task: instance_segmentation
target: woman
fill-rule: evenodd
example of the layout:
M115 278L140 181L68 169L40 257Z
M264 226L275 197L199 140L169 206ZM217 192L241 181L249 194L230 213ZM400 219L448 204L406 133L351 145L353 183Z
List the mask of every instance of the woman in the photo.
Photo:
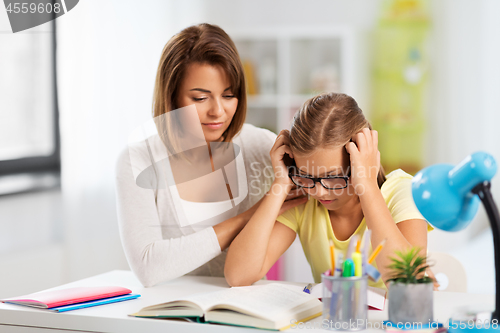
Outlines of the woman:
M272 165L268 154L275 138L274 133L244 123L246 111L245 81L241 62L234 44L227 34L219 27L207 23L186 28L171 39L163 49L156 77L153 107L154 124L159 133L127 148L118 158L116 183L120 236L129 265L143 285L147 287L187 274L198 275L223 276L226 250L233 239L249 220L272 181L273 174L264 170ZM285 202L283 211L305 201L302 197Z
M249 285L261 278L292 243L298 234L307 259L311 267L315 282L321 282L321 274L330 268L329 241L333 241L336 253L345 253L353 234L361 238L367 228L371 230L370 244L375 246L386 239L386 244L374 263L383 277L376 283L369 281L372 286L385 288L384 282L391 276L387 266L394 251L416 246L425 254L427 245L427 231L432 230L415 206L411 194L411 176L400 169L393 172L386 177L380 165L380 154L378 150L378 134L372 128L353 98L343 94L330 93L316 96L307 101L295 116L291 131L282 130L271 151L271 156L275 177L270 191L248 223L231 244L227 257L225 270L227 282L233 286ZM294 184L303 188L310 196L307 202L281 214L280 207ZM294 159L295 164L289 173L284 161L287 154Z

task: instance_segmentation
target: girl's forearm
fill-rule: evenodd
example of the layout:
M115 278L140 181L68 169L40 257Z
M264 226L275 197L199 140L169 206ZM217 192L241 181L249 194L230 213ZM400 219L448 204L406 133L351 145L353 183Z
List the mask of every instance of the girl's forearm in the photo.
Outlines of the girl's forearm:
M250 219L243 230L235 237L229 248L226 259L224 272L226 279L230 285L248 285L256 281L261 278L260 274L262 270L265 260L270 237L277 217L281 207L286 198L290 186L273 183L270 190L266 195L259 207Z
M390 257L394 256L396 250L400 251L411 247L411 245L401 232L395 223L379 188L375 186L368 185L364 186L364 193L360 196L360 200L367 227L372 231L371 242L373 249L384 239L387 239L384 247L378 256L375 260L384 282L390 278L390 273L387 267L391 262Z

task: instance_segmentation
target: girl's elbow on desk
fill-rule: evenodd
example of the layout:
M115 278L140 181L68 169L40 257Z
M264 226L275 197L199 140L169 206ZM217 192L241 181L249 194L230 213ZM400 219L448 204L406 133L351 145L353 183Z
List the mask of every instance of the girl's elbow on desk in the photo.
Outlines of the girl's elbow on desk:
M252 272L248 272L247 270L237 269L231 267L226 264L224 270L224 275L227 283L232 287L236 287L247 286L251 285L261 278L255 276Z

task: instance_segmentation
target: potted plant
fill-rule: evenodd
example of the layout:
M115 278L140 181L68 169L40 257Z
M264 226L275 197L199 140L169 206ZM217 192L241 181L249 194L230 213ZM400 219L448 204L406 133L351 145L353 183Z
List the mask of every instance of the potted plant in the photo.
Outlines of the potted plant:
M405 251L395 251L397 257L391 258L392 263L387 267L391 269L392 276L389 280L389 297L389 321L396 323L420 323L423 325L433 322L433 279L423 274L429 266L427 263L427 256L419 255L420 249L415 247Z

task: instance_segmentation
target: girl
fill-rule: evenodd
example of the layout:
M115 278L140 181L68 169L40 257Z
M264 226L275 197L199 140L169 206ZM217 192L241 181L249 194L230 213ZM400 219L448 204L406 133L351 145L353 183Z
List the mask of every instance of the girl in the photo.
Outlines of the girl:
M336 253L345 252L353 235L357 234L361 238L367 228L371 230L371 243L374 247L387 238L385 246L374 262L383 277L378 283L369 282L374 286L385 288L384 282L390 277L386 267L395 251L418 245L425 254L427 245L427 232L432 229L427 223L414 205L411 194L411 176L399 169L386 176L380 165L380 154L378 150L378 133L371 128L354 99L344 94L327 93L309 99L295 115L291 131L284 130L280 132L270 153L275 179L268 194L248 223L231 244L226 260L225 275L227 282L232 286L249 285L263 277L274 263L292 243L298 234L307 259L311 267L315 282L321 282L321 274L330 268L329 239L334 241ZM309 201L279 215L281 205L294 184L304 189L309 196ZM288 171L284 161L285 154L294 159L296 165Z
M124 150L118 159L116 174L117 205L120 234L125 254L132 270L144 286L148 287L186 274L197 275L223 276L226 251L229 244L249 220L272 181L272 176L261 171L271 165L268 153L275 139L273 132L245 124L246 106L245 82L242 65L233 41L221 28L207 23L186 28L171 39L163 49L157 73L153 101L154 125L146 128L157 127L158 133ZM227 191L220 191L220 176L215 183L209 180L220 175L220 164L224 166ZM283 206L283 210L305 202L305 198L287 201ZM185 142L190 129L200 132L195 141ZM178 155L169 154L179 146L190 148L197 147ZM168 179L175 179L173 186L161 186L161 180ZM214 149L222 153L222 160L214 157ZM168 157L160 161L154 157L163 154ZM234 142L238 149L225 149ZM136 170L149 165L138 176ZM249 188L248 195L243 190Z

